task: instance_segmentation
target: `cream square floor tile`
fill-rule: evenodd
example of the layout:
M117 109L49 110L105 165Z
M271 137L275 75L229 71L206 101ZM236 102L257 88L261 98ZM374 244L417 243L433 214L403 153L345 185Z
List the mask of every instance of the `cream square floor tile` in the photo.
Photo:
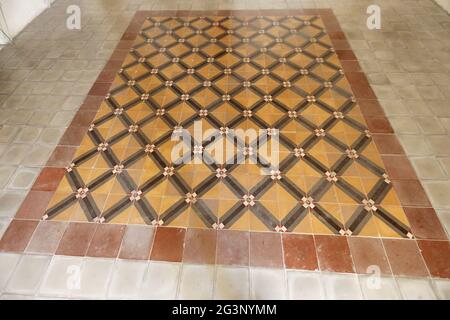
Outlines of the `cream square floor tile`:
M236 300L249 299L250 292L249 289L249 268L227 267L218 266L216 273L216 280L214 290L214 299L225 300Z
M288 271L287 276L289 296L290 299L301 300L321 300L325 298L324 290L321 283L321 277L319 272L292 271Z
M285 270L275 269L251 268L250 271L251 277L250 281L251 287L251 298L258 300L285 300L287 297L287 291L286 274Z
M180 274L181 264L175 263L154 262L150 262L146 272L143 284L140 291L140 299L161 300L168 300L175 299L180 278Z
M190 265L184 264L182 267L181 280L178 298L185 300L195 300L212 299L213 293L213 286L215 269L214 266L206 265Z

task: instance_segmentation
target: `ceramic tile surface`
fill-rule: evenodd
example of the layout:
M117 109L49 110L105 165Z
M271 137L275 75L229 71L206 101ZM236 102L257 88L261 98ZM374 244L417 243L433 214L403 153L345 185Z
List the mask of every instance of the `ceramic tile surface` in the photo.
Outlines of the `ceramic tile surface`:
M44 219L167 226L266 231L397 237L412 237L410 227L354 95L320 15L279 16L188 16L156 16L147 18L100 108L46 210ZM263 151L277 135L279 166L275 167ZM241 139L231 133L241 130L254 129L258 136ZM215 152L219 145L226 150L220 158ZM200 124L203 131L199 134L195 123ZM213 134L201 134L213 128Z
M405 1L391 0L382 4L382 30L367 30L365 1L282 0L251 2L208 0L118 0L105 6L105 1L57 0L15 39L15 43L0 50L0 262L0 299L98 298L143 299L289 299L448 299L450 278L449 205L450 155L448 141L450 122L448 107L450 78L448 26L450 18L430 0ZM82 30L65 30L67 5L78 4L82 11ZM78 290L66 287L72 265L82 272ZM279 140L279 167L274 166L264 148ZM256 134L234 141L238 130L255 130ZM217 154L217 146L225 146L225 155Z

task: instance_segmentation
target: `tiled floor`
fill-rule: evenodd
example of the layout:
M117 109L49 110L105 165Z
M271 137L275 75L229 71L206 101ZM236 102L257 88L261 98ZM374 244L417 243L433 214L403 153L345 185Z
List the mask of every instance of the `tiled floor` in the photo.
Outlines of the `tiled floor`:
M149 17L143 24L129 54L125 58L118 75L107 73L113 81L107 98L101 105L54 194L45 213L45 219L114 223L263 231L283 231L378 236L413 237L405 215L387 172L393 172L393 178L415 176L402 158L380 156L337 57L352 54L349 50L335 50L331 41L335 36L332 29L330 35L320 16L308 15L288 17L282 15L258 17L250 14L230 18L224 15L198 17L188 14L177 17ZM256 134L271 138L277 129L280 148L277 168L264 156ZM40 174L34 189L53 191L64 170L47 168ZM172 150L178 143L172 133L179 130L179 139L187 137L194 146L173 159ZM247 143L241 136L233 149L226 146L235 144L232 131L255 129L255 135ZM216 129L214 141L204 134L199 142L195 133L195 122L204 130ZM80 112L68 130L71 134L81 119L93 114ZM219 147L226 152L220 160L213 152ZM100 86L99 82L89 93L95 95ZM259 157L252 163L252 148Z
M307 1L242 4L234 2L181 2L119 1L109 8L100 1L82 5L85 22L82 32L59 30L55 21L64 21L65 0L58 1L16 40L16 46L0 50L2 108L6 117L1 119L0 172L3 190L0 200L3 230L10 224L0 244L1 291L4 298L34 297L111 298L286 299L449 298L450 249L446 231L449 219L447 151L448 127L448 54L437 53L427 61L421 47L449 47L448 34L449 18L430 1L419 1L407 7L399 1L383 2L383 31L367 31L364 2ZM279 170L260 175L261 163L232 165L172 164L170 134L181 127L193 133L193 120L201 120L204 129L262 129L266 135L279 128L281 150ZM195 12L191 10L287 9L291 11L259 11ZM248 155L251 141L234 150L233 155ZM81 274L80 286L71 287L71 272ZM201 151L205 156L210 145L203 140ZM382 275L374 285L373 268ZM421 24L411 19L427 13ZM318 7L326 9L300 11L295 9ZM168 12L142 12L148 10L179 10ZM22 53L33 47L33 56ZM361 14L348 16L349 9Z
M41 299L53 298L63 299L67 298L102 299L108 298L121 299L257 299L409 299L449 299L449 286L447 281L435 279L398 277L396 278L384 276L374 282L373 276L338 273L332 273L252 267L248 268L240 267L185 264L165 262L103 259L99 258L79 258L75 257L30 255L2 254L1 259L3 272L0 284L3 292L2 299L24 299L28 298ZM71 272L67 277L67 269L80 274L81 283L69 285ZM10 278L7 282L2 278Z

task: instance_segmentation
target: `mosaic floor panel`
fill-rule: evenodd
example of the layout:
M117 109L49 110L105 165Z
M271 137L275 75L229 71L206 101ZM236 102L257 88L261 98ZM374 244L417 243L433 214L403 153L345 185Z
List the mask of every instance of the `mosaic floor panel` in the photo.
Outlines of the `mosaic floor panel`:
M45 212L44 219L71 221L94 221L104 223L143 224L184 227L411 238L412 234L405 214L378 152L320 16L315 15L283 16L241 16L170 17L148 17L125 60L95 118ZM275 168L261 150L276 140L280 142L278 152L279 166ZM233 135L238 129L257 132L242 139ZM223 156L217 155L218 145L225 151ZM182 140L187 136L193 136L188 142Z

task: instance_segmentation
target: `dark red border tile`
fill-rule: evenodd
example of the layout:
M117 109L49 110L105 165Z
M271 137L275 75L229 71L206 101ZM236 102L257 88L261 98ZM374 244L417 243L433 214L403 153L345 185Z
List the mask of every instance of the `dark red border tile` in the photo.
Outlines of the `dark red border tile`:
M340 236L314 235L315 242L316 246L316 250L318 258L320 270L330 272L337 272L352 273L354 272L354 268L349 248L346 237Z
M88 95L93 96L100 96L105 97L108 92L111 85L110 83L99 82L95 82L88 94Z
M342 31L342 30L338 21L334 15L332 14L333 15L328 15L326 19L323 19L323 22L327 32L338 31Z
M49 167L56 167L60 168L69 166L72 161L74 156L77 149L77 147L73 146L57 146L54 150L52 154L47 162L46 166Z
M357 102L363 115L366 117L384 117L385 115L383 108L381 106L377 100L371 99L358 99Z
M119 258L124 259L146 260L150 258L150 254L151 248L153 244L156 228L152 227L136 225L127 225L125 233L120 251Z
M333 46L336 50L350 50L351 48L347 40L337 39L331 39Z
M284 257L285 267L289 269L317 270L318 270L318 263L315 244L314 239L312 235L289 234L283 234L282 236Z
M91 123L95 117L97 113L97 111L79 111L75 116L71 122L71 126L78 127L88 127Z
M67 222L53 221L41 221L37 227L25 251L31 253L54 254L57 249L68 224Z
M88 95L83 103L80 108L79 111L97 111L104 100L104 97L94 96L92 96Z
M62 137L59 142L59 145L64 146L76 146L78 147L86 134L87 130L88 132L88 127L69 126Z
M416 238L423 239L448 240L447 239L446 233L441 224L439 219L434 210L435 209L429 208L403 207L404 210L409 222L413 234Z
M11 222L0 241L0 251L19 252L23 252L28 244L38 224L38 221L26 220L19 220L15 219L11 221Z
M402 205L405 206L430 207L431 207L431 203L430 203L426 194L421 184L418 180L393 180L392 183L395 190L399 198Z
M338 57L341 61L341 62L347 60L357 60L356 56L355 55L352 50L336 50L336 53Z
M362 72L348 72L344 74L347 78L353 91L356 98L359 99L376 99L376 95L375 94L371 88L369 83L364 73Z
M213 229L197 229L191 228L186 231L185 243L183 255L183 262L187 263L208 264L214 264L216 256L217 231Z
M392 271L394 275L403 276L411 276L424 277L429 275L426 267L424 263L417 244L415 240L395 239L382 239Z
M403 148L398 140L395 135L391 134L373 134L372 136L373 140L375 143L380 154L381 155L390 155L388 154L404 155L405 153Z
M367 124L368 128L370 132L375 134L378 133L392 133L394 132L388 120L385 116L372 116L368 117L364 117Z
M121 40L135 40L137 35L135 32L129 32L127 31L122 35Z
M75 222L69 224L61 240L58 248L56 254L60 255L79 256L85 256L89 246L97 228L98 224L92 223L81 223Z
M86 255L92 257L97 257L114 258L118 255L122 241L125 229L125 225L113 224L100 224L97 228L91 241Z
M353 259L356 271L359 274L374 274L373 266L376 266L382 274L392 274L386 254L381 240L376 238L354 237L348 237L348 242L350 249L351 255Z
M346 37L344 32L340 31L331 31L333 32L328 32L330 39L335 40L346 40ZM338 50L341 51L345 51L343 50ZM351 50L346 50L349 51L351 52ZM341 58L340 56L339 58ZM348 60L347 58L346 60Z
M174 262L181 262L183 255L184 243L186 230L182 228L166 227L158 227L156 231L155 239L151 253L151 260L165 261Z
M226 230L218 231L217 238L217 246L216 263L220 265L228 265L249 266L249 245L250 237L249 232L242 231Z
M409 159L405 156L399 155L382 155L381 157L385 166L386 170L388 174L391 179L402 180L406 180L417 179L417 177L414 169L410 163Z
M450 279L450 241L439 241L419 240L418 244L421 250L422 255L430 272L432 276L437 277Z
M283 266L282 246L281 241L281 236L279 233L252 232L250 234L250 266L257 267L261 267L282 268Z
M124 59L120 60L110 59L106 64L103 70L114 70L118 71L121 67ZM127 52L128 55L129 51L130 50L121 49L121 51ZM105 98L103 97L107 94L105 92L105 95L101 95L100 97ZM104 83L105 86L109 86L111 85L107 84ZM93 96L99 96L97 95L93 94L95 95ZM102 82L98 82L99 84ZM116 50L117 52L117 49Z
M110 59L110 61L117 61L121 63L123 62L123 61L126 57L129 52L129 50L123 49L116 49L113 53ZM121 65L120 63L119 68Z
M348 60L343 60L342 62L341 60L342 68L346 73L349 72L358 72L362 71L360 64L355 60L356 61Z
M103 70L99 75L97 79L97 82L102 82L111 84L114 80L116 76L117 73L116 70L112 69L110 70Z
M40 174L33 185L32 190L37 191L55 191L59 185L60 181L64 177L66 170L62 168L52 168L46 167L42 169Z
M41 219L45 212L49 203L53 196L54 192L40 191L30 191L24 200L21 206L15 216L15 218L22 219L33 219L37 220Z
M118 43L116 48L119 49L130 49L132 46L134 42L133 40L123 40L123 39L118 42L120 43Z

